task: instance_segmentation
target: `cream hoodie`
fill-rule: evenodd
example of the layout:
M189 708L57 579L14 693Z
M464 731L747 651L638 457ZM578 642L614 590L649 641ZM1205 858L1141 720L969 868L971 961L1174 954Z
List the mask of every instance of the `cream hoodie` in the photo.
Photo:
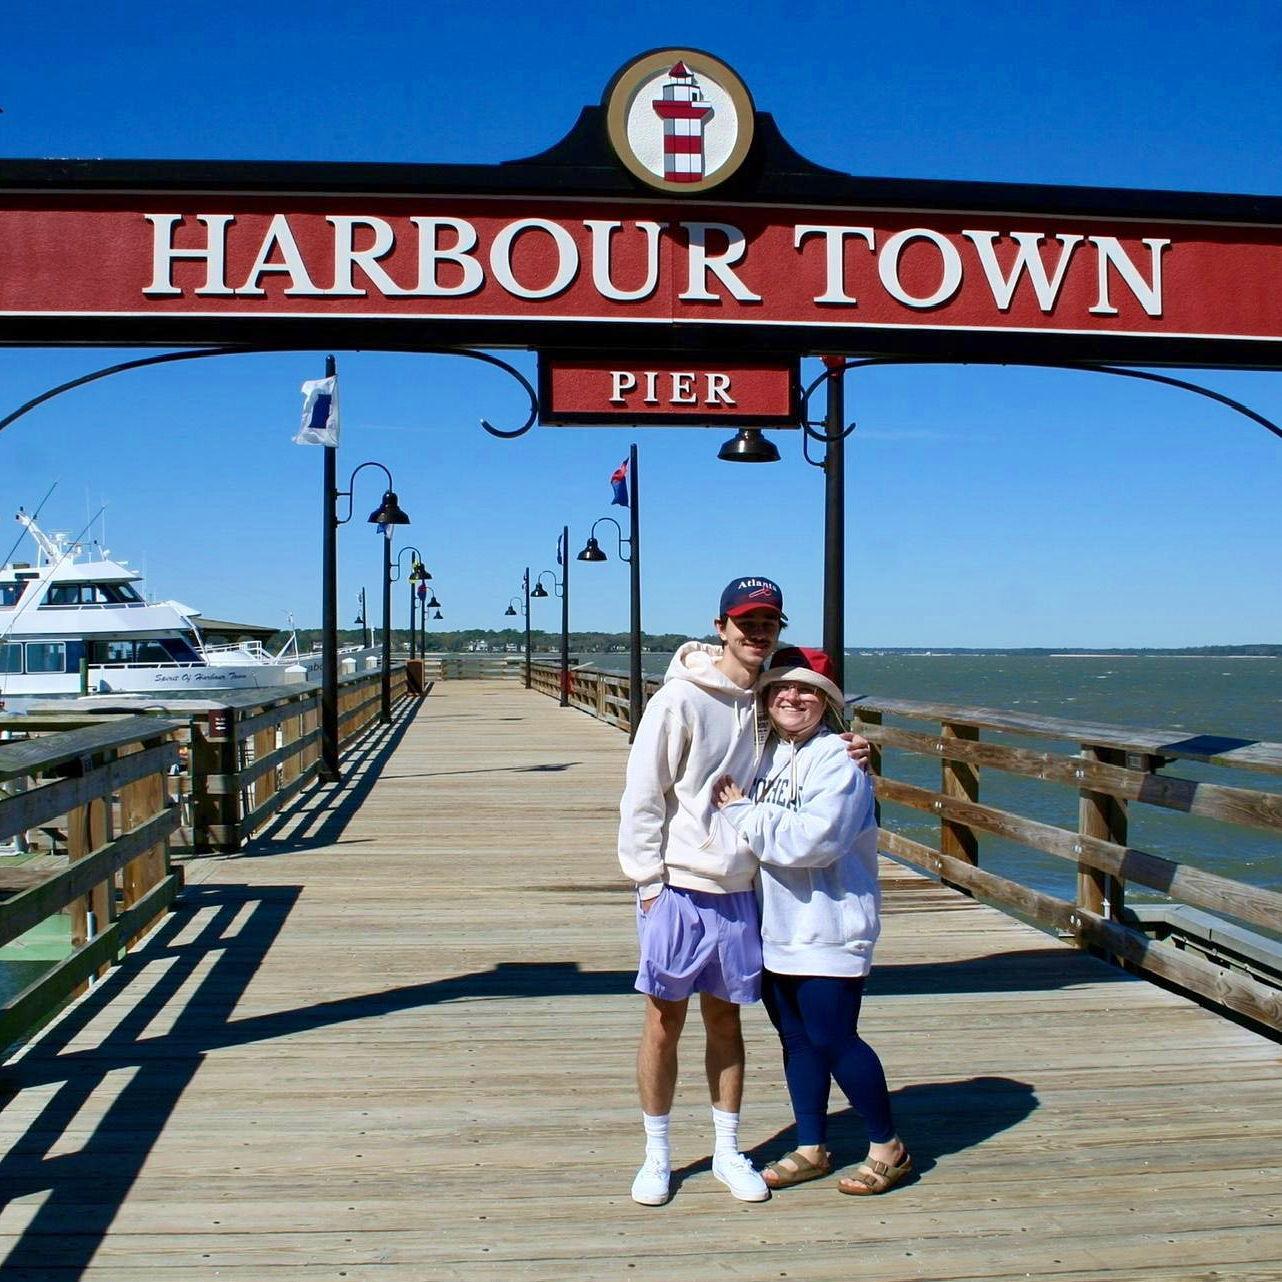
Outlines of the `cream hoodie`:
M752 889L757 860L728 824L714 823L713 784L725 773L739 780L752 778L756 745L756 703L753 691L737 686L714 665L722 648L689 641L676 651L661 688L646 706L628 760L625 789L620 803L619 862L626 876L636 884L642 900L656 894L664 883L710 893L728 893Z

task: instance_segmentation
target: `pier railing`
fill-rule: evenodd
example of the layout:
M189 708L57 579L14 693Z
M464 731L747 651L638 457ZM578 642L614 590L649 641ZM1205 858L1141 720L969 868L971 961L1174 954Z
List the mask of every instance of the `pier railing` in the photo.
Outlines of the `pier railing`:
M320 765L320 691L315 684L293 689L283 687L271 692L253 691L227 695L217 706L192 718L190 798L192 845L196 851L235 851L317 776ZM381 702L381 673L376 671L340 678L338 705L339 743L347 743L378 719ZM404 664L391 668L391 693L394 707L408 694Z
M625 731L629 731L629 702L630 680L628 674L608 672L591 666L573 666L568 673L568 699L570 706L584 711ZM531 667L531 688L555 698L559 698L561 683L560 666L539 662ZM645 679L645 696L647 700L662 683L655 679Z
M179 809L170 802L166 783L179 758L174 736L183 728L180 722L148 716L129 717L0 746L0 839L21 850L29 832L48 832L52 854L7 870L0 911L0 947L9 944L58 914L69 914L70 954L0 1008L0 1048L12 1044L108 968L173 903L182 878L169 867L168 840L179 824Z
M1200 763L1239 773L1245 781L1282 776L1282 744L1021 715L999 710L865 697L850 705L854 726L873 743L878 798L931 817L939 824L934 845L882 827L882 849L956 887L1074 940L1081 946L1282 1032L1282 989L1262 938L1230 927L1223 917L1271 932L1282 928L1282 895L1129 844L1134 803L1232 826L1282 833L1282 793L1162 773L1175 762ZM1072 827L1040 821L981 800L980 781L983 770L1054 785L1077 794L1077 823ZM1057 897L981 867L981 834L997 837L1071 865L1077 881L1073 900ZM882 758L886 748L940 763L937 788L887 775ZM1127 907L1128 886L1197 912L1156 914ZM1045 741L1072 744L1068 750L1045 750ZM1206 840L1206 828L1187 834L1190 841Z
M1282 744L1028 716L992 709L863 697L848 705L853 727L871 741L879 802L905 807L937 824L933 843L922 839L921 823L899 825L918 832L913 838L882 823L879 847L887 854L1125 967L1277 1031L1282 1031L1282 951L1275 938L1282 929L1282 894L1129 844L1136 805L1188 817L1187 843L1214 842L1217 824L1282 835ZM1059 861L1075 879L1075 894L1065 898L980 865L983 837L1000 839ZM1059 812L1077 802L1072 826L1035 819L980 795L981 770L1060 788ZM628 728L628 675L581 667L570 674L570 704L616 726ZM1163 773L1177 762L1207 764L1272 789ZM544 695L559 697L560 668L540 664L531 684ZM915 782L886 773L886 751L916 776ZM1016 804L1042 813L1047 809L1024 788ZM938 763L937 787L923 782L922 762ZM1127 886L1147 901L1127 905ZM647 700L660 683L646 679Z

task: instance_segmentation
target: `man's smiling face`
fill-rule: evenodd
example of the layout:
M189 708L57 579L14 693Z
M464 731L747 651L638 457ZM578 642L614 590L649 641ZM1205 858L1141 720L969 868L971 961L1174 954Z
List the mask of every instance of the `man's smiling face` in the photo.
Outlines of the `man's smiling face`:
M776 646L781 626L778 611L762 607L717 621L716 626L723 643L725 654L752 671L759 670Z

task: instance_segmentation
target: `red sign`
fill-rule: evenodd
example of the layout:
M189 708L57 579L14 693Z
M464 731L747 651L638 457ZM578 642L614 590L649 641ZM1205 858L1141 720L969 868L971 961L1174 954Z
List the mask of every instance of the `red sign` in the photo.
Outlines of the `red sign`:
M0 316L324 318L616 323L637 327L639 348L647 325L766 326L821 329L847 351L860 349L860 330L1002 331L1278 341L1282 331L1282 227L993 213L744 206L637 200L557 200L523 197L392 197L218 195L0 196Z
M669 356L639 357L630 352L611 357L565 358L543 354L540 359L540 422L554 424L621 421L626 423L705 424L726 420L739 425L795 426L799 419L799 375L796 361L757 362Z

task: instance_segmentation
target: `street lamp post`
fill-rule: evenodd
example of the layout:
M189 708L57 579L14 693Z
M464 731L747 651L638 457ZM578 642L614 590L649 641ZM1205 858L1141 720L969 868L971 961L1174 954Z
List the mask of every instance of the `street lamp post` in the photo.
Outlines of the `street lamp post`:
M328 781L340 780L338 728L337 599L336 545L337 527L352 520L354 482L357 474L366 467L376 467L386 475L387 487L379 506L367 520L384 530L383 578L384 628L382 684L383 720L390 723L390 550L391 526L409 524L409 518L399 506L390 471L381 463L372 460L361 463L351 473L348 491L337 491L328 446L327 455L325 474L326 499L325 550L323 569L323 616L321 722L321 776ZM338 499L346 497L347 515L339 517ZM327 370L333 369L327 360Z
M559 581L554 571L546 570L540 572L530 593L531 598L547 598L550 594L543 585L542 581L545 576L550 576L553 584L553 592L562 599L561 675L560 682L560 707L568 706L569 680L568 659L568 559L566 552L568 545L568 527L564 527L558 546L558 562L562 567L562 576Z
M407 544L398 551L392 577L394 581L399 581L401 574L401 559L406 552L410 552L413 557L408 575L409 593L409 624L410 660L416 657L415 653L417 634L417 602L416 591L432 577L422 561L422 552L416 547Z
M826 394L824 474L825 478L824 611L824 646L843 689L845 668L844 643L845 480L844 391L845 360L837 355L822 358L827 371Z
M524 688L531 689L531 659L530 582L530 572L527 566L523 579L523 599L521 612L524 616L525 644L524 677ZM514 617L519 613L516 607L517 597L512 597L504 613L506 617Z
M362 627L362 647L370 648L371 640L368 622L366 598L366 589L362 587L359 594L360 609L355 623Z
M620 558L630 567L630 672L629 695L629 743L634 740L643 710L643 682L641 652L641 604L639 538L639 514L636 445L631 445L627 475L630 482L630 536L625 540L620 524L613 517L603 517L594 522L585 548L578 555L577 559L592 562L606 561L606 556L595 537L595 529L604 521L615 526L618 538Z

